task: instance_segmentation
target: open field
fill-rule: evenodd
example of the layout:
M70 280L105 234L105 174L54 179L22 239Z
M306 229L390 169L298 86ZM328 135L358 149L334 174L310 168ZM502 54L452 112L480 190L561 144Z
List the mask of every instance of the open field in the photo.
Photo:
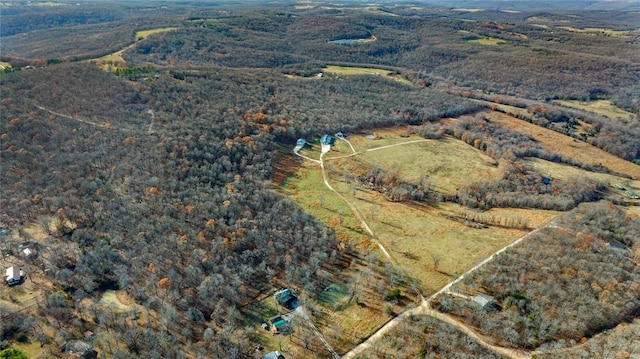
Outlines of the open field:
M622 184L633 189L640 189L640 180L632 180L622 177L603 173L587 171L582 169L571 166L548 161L537 158L529 158L524 161L546 176L556 179L565 179L569 177L587 177L599 181L605 182L612 186L618 183Z
M337 141L334 149L326 155L325 167L333 187L353 204L394 259L406 273L416 280L423 294L434 292L479 261L525 233L521 230L493 226L481 229L469 227L446 216L465 214L468 209L448 203L435 207L424 205L388 201L378 192L363 188L355 177L376 166L395 173L400 180L417 183L423 175L442 193L454 193L457 187L471 180L499 177L501 172L495 161L476 149L457 140L427 140L405 135L403 130L395 129L375 130L377 140L361 135L352 135L348 138L359 153L354 156L342 157L352 153L344 141ZM341 238L352 243L354 237L361 248L374 248L344 202L323 185L320 170L316 164L309 164L284 183L283 191L295 200L308 213L319 219L342 234ZM555 216L558 212L521 209L495 209L476 215L483 218L490 218L498 222L526 222L533 229ZM313 157L312 148L306 154Z
M419 183L422 178L426 178L431 184L435 185L438 191L444 194L453 194L458 187L478 178L489 179L496 179L500 177L501 173L496 162L490 157L478 150L458 140L448 139L444 140L431 140L393 147L381 150L366 152L357 157L373 166L378 166L387 171L396 173L404 180L411 183Z
M283 184L281 190L292 199L309 214L326 224L331 228L335 230L339 238L343 241L347 241L357 245L366 235L348 206L348 205L337 196L324 185L321 172L319 166L313 164L299 169L295 176L288 178Z
M530 158L525 160L526 163L534 168L541 173L548 177L556 179L565 179L569 177L586 177L598 181L604 182L608 184L610 189L607 193L606 198L613 200L627 200L633 203L640 203L640 201L633 200L624 192L614 187L617 183L636 193L640 193L640 180L631 180L627 178L617 176L603 173L592 172L566 165L556 163L536 158Z
M611 118L621 118L627 120L629 120L635 115L612 104L610 100L582 101L558 100L554 102L564 106L578 109L592 112Z
M114 54L108 55L99 59L97 59L97 63L100 68L105 71L116 71L117 69L121 69L126 67L126 62L122 56L122 52L119 52Z
M323 69L327 73L338 75L348 76L361 75L367 75L382 76L385 78L391 79L408 85L412 85L412 83L406 79L396 74L391 71L382 69L375 68L353 67L338 66L332 65L327 66Z
M587 143L577 140L554 131L527 122L508 115L496 112L487 113L487 117L494 123L534 138L539 142L542 147L553 153L557 153L587 164L596 165L602 164L613 171L627 175L634 179L640 179L640 166L615 156Z
M349 142L353 145L356 151L361 152L386 146L399 144L417 140L424 141L425 139L416 135L412 135L408 137L400 137L406 133L405 129L399 128L397 129L381 129L371 130L370 132L355 134L347 134ZM341 147L337 147L344 141L336 141L337 146L330 152L325 155L325 159L329 159L333 157L337 157L348 153L341 153L337 156L335 154L336 149L342 152Z
M468 41L471 43L475 43L483 45L491 45L489 46L505 44L507 42L501 39L486 37L478 39L470 40Z
M175 27L166 27L164 28L158 28L139 31L136 32L134 37L135 41L138 41L147 37L153 34L171 31L178 29Z
M0 70L3 70L7 68L11 68L12 67L10 63L8 62L4 62L0 61Z
M505 245L525 233L524 231L492 227L485 229L472 228L442 216L447 213L438 209L425 206L412 206L404 203L390 202L375 191L357 191L355 197L349 198L366 218L368 224L381 242L408 275L418 281L423 295L431 294L450 282L453 278ZM337 184L334 186L347 196L346 187Z
M594 34L601 34L609 36L627 36L632 32L628 30L616 30L605 28L578 28L566 26L562 26L557 28L573 32L581 33Z

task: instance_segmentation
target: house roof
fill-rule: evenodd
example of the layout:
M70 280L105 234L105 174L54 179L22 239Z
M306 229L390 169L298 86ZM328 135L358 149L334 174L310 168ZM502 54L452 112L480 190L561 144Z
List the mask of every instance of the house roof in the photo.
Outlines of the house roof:
M328 134L326 134L321 137L321 144L331 144L334 140L332 136Z
M279 291L274 294L275 297L277 302L282 305L286 303L294 297L294 296L290 289L286 289Z
M91 346L87 343L83 341L77 340L69 340L65 345L65 351L66 353L71 354L77 353L82 354L91 350Z
M8 280L14 278L18 278L21 276L20 272L20 268L17 266L13 266L6 269L6 279Z
M284 357L280 352L276 351L273 351L266 354L261 358L264 359L284 359Z

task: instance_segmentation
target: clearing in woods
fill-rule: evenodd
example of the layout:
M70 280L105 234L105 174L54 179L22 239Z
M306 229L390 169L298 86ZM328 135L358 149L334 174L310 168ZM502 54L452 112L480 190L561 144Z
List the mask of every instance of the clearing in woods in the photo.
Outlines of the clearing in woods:
M424 176L441 194L452 194L457 186L472 181L497 178L501 175L501 171L492 159L471 146L455 139L427 140L416 137L407 137L403 130L377 130L373 136L353 135L348 138L358 153L352 156L349 146L340 140L325 157L325 166L331 185L356 207L378 238L407 275L416 280L423 295L435 292L474 264L523 234L524 230L491 226L487 228L474 228L451 216L459 216L471 211L449 204L432 205L397 202L390 202L379 192L368 189L360 183L359 176L376 166L395 174L403 181L416 183ZM373 249L375 245L360 227L359 223L345 202L324 186L319 165L306 160L295 176L289 177L282 187L283 192L294 200L308 213L327 224L337 232L341 240L362 248ZM531 227L556 214L550 211L526 210L511 211L505 210L496 210L488 214L476 215L501 223L527 223ZM534 221L528 218L541 218Z
M631 30L616 30L605 28L578 28L563 26L557 28L565 30L572 32L583 33L597 35L616 36L625 37L631 34Z
M363 165L370 167L378 166L387 172L394 173L405 181L412 183L420 183L421 179L424 179L436 187L439 192L445 194L454 194L456 189L462 185L479 178L488 179L497 179L501 177L501 172L496 161L479 150L460 141L451 139L442 140L428 140L392 148L366 152L352 160L357 162L364 161ZM451 158L454 153L456 158Z
M558 100L554 102L564 106L592 112L614 119L615 118L621 118L625 120L630 120L635 114L626 111L612 104L613 103L609 100L581 101L573 100Z
M376 68L354 67L337 66L333 65L330 65L324 68L324 72L332 74L347 76L364 75L370 75L379 76L412 86L413 84L409 81L393 71Z
M177 30L177 27L166 27L164 28L158 28L145 30L137 31L134 38L136 42L137 41L144 39L149 36L153 34L160 33Z
M492 46L505 44L507 43L506 41L501 39L488 37L483 37L485 38L482 38L470 40L467 42L474 43L475 43L483 45L487 45Z
M572 138L549 129L532 124L509 115L496 112L491 112L486 114L490 121L498 125L534 138L541 146L550 152L560 154L586 164L593 165L604 165L613 171L627 175L634 179L640 179L640 166L608 153L603 150L584 142Z

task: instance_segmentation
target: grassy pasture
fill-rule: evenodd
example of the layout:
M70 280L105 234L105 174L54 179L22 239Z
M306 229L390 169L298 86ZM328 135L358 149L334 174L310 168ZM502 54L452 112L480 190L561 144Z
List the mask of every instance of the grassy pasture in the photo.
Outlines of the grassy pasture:
M383 78L387 78L408 85L412 85L412 83L406 79L400 76L395 74L391 71L382 69L375 68L353 67L347 67L341 66L330 65L324 68L324 70L327 73L346 76L365 75L383 76Z
M554 102L564 106L578 109L592 112L611 118L621 118L626 120L630 120L634 115L634 114L626 111L614 105L608 100L584 101L559 100Z
M493 38L489 37L486 37L477 39L467 41L473 43L477 43L477 44L493 46L498 45L506 44L507 42L501 39Z
M530 165L543 174L551 178L564 179L571 177L585 177L606 183L611 187L607 194L607 198L619 200L625 199L638 204L638 200L632 200L625 192L615 188L615 184L621 184L626 188L631 190L636 193L640 193L640 180L631 180L627 178L602 173L592 172L566 165L555 163L540 159L534 158L526 159L526 163Z
M475 229L449 219L442 215L446 208L441 209L431 207L389 202L377 192L361 190L353 197L349 198L366 218L368 224L385 247L408 275L418 281L420 288L425 295L435 292L479 261L525 233L524 231L491 227L487 229ZM346 190L345 185L333 184L342 191Z
M121 52L108 55L97 60L97 63L100 68L105 71L109 71L113 72L117 70L117 69L121 69L126 68L126 62L122 56Z
M640 179L640 166L615 156L585 142L580 141L546 128L541 127L502 113L492 112L486 115L493 123L515 131L533 137L544 148L553 153L557 153L587 164L597 165L602 164L614 171L625 174L635 179Z
M365 152L357 158L372 164L381 167L387 171L394 171L407 182L418 183L422 177L426 177L441 193L452 194L460 186L472 180L483 178L497 178L501 175L496 163L493 159L480 151L460 141L447 139L445 140L431 140L392 147L374 151Z
M335 159L324 161L332 186L354 205L392 256L410 277L416 279L425 294L437 290L480 260L526 232L520 230L492 227L485 229L471 228L445 216L449 214L459 214L461 209L449 204L443 204L437 208L421 205L388 202L379 192L367 190L357 183L354 177L377 165L388 171L395 171L399 178L406 181L418 181L423 174L443 192L452 193L456 187L468 181L500 176L500 171L494 160L474 148L456 140L425 140L418 137L401 137L403 130L393 129L375 131L377 140L368 139L363 135L352 135L348 138L359 153L354 156L336 158L352 153L344 141L337 141L337 146L326 155ZM341 238L362 248L374 248L343 200L325 187L318 164L309 163L284 183L283 192L291 197L307 212L335 229ZM556 213L549 211L495 209L487 216L503 218L527 218L531 226L536 227Z
M625 36L629 35L631 31L627 30L616 30L605 28L577 28L565 26L558 28L572 32L592 34L601 34L609 36Z
M166 27L164 28L159 28L144 30L138 31L136 32L134 37L135 41L138 41L144 39L149 36L153 34L166 32L175 30L178 28L174 27Z
M0 70L4 70L5 69L10 68L12 67L10 63L8 62L4 62L0 61Z
M295 201L304 211L313 216L335 230L339 238L343 241L349 241L356 244L363 240L366 236L358 221L352 213L348 205L324 185L319 165L315 164L310 164L299 169L295 175L285 180L281 188L284 193ZM368 245L366 240L364 245Z

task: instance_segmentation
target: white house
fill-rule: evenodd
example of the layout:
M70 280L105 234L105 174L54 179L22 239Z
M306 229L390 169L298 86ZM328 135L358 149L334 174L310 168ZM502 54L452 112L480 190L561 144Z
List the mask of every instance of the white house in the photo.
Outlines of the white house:
M22 270L17 266L13 266L8 268L7 267L5 278L6 283L10 286L22 283L22 282L24 278L24 274Z

